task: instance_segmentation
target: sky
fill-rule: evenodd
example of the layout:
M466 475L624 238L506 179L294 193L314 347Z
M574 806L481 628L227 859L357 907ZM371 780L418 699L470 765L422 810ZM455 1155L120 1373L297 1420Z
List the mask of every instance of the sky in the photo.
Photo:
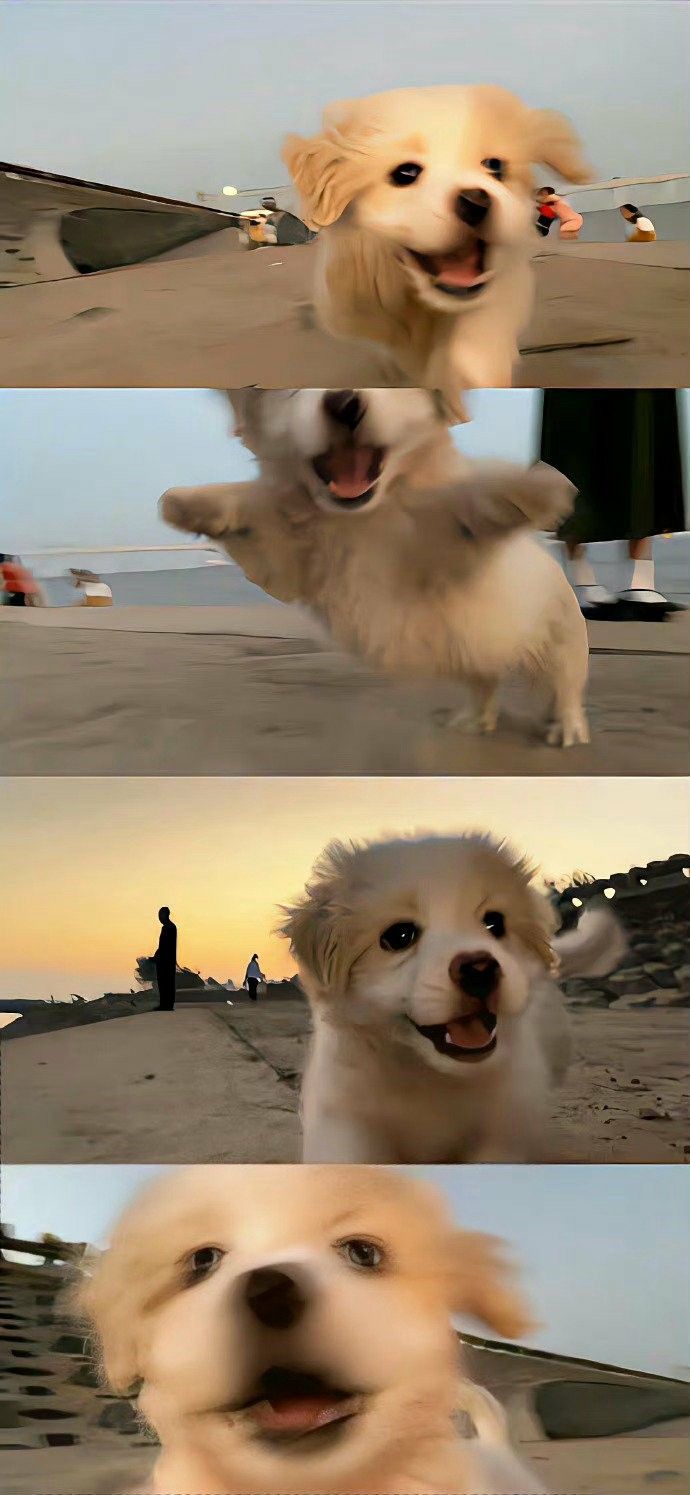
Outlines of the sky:
M166 487L248 479L254 472L253 458L231 433L229 406L218 391L190 389L0 389L0 490L3 496L2 548L20 553L45 547L168 545L184 540L158 519L157 500ZM471 457L494 456L527 463L537 456L540 403L539 390L478 390L467 397L470 422L453 430L459 447ZM683 450L688 467L690 442L690 399L686 389L680 392Z
M287 180L279 149L286 132L314 132L326 102L402 86L485 82L507 86L533 106L562 108L576 122L598 179L687 171L688 103L683 57L688 55L688 6L673 0L573 0L502 3L498 0L452 3L350 0L211 3L206 0L103 0L90 5L78 0L1 0L0 47L5 74L0 95L0 136L6 161L174 197L193 198L197 190L216 192L222 184L278 186Z
M279 906L301 891L316 857L332 838L348 839L427 830L449 832L484 829L508 839L540 865L546 878L570 877L577 868L602 876L686 850L690 788L683 778L471 778L348 778L0 778L0 823L3 829L3 864L13 871L5 880L0 975L0 997L94 996L132 988L135 959L157 947L157 908L169 904L178 927L178 960L205 975L241 982L250 955L257 950L269 979L295 973L286 942L272 934ZM30 856L26 854L28 825L33 827Z
M446 1195L457 1223L466 1228L484 1230L509 1240L542 1329L525 1337L535 1347L634 1369L687 1378L690 1311L686 1280L690 1227L687 1171L674 1166L541 1167L493 1165L403 1169L433 1181ZM3 1171L3 1219L29 1239L47 1230L70 1240L105 1246L114 1219L146 1182L175 1170L152 1166L117 1165L45 1166L6 1166ZM467 1321L466 1327L477 1333L477 1324Z

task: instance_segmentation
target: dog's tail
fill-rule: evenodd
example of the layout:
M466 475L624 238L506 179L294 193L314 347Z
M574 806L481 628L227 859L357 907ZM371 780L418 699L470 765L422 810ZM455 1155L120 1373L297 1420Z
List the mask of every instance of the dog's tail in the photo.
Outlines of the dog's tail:
M628 947L626 935L619 921L609 909L597 907L585 910L576 929L563 932L554 939L554 949L559 961L559 975L563 979L574 977L603 977L610 973L622 962Z
M463 1378L459 1384L457 1407L469 1417L474 1426L477 1437L480 1441L495 1447L510 1447L507 1418L500 1403L483 1387Z

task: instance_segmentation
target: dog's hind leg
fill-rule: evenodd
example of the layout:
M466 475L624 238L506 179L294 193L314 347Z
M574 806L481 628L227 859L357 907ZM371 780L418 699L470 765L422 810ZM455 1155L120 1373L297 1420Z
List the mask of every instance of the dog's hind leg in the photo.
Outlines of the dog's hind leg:
M467 682L471 695L469 703L447 719L446 724L447 728L460 728L478 733L485 734L495 731L498 723L498 694L499 682L495 680L475 680Z

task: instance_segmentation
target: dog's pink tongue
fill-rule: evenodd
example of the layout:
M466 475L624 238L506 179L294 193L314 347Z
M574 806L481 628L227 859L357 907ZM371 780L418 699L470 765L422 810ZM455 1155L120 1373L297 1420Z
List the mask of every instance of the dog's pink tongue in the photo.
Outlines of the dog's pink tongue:
M479 1049L491 1042L491 1035L483 1023L479 1018L466 1018L466 1019L450 1021L446 1026L446 1031L452 1043L457 1047L465 1049Z
M463 287L472 285L480 274L482 269L480 248L479 243L475 243L463 254L444 255L436 256L434 262L436 273L436 278L447 284Z
M263 1431L307 1433L338 1419L352 1409L352 1402L321 1395L279 1398L274 1403L262 1402L254 1410L255 1420Z
M334 450L330 457L330 467L331 475L329 489L341 499L355 499L361 497L373 483L370 474L374 457L374 449L370 447L342 448Z

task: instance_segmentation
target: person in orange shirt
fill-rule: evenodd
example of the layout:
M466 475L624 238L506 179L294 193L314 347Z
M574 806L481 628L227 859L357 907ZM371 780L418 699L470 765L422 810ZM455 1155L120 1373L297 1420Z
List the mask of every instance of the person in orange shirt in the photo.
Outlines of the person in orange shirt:
M656 232L653 224L650 219L644 217L636 206L631 204L624 204L618 209L621 215L631 227L633 233L627 234L627 242L656 242Z
M573 240L577 238L583 225L583 217L564 200L556 194L555 188L547 185L537 190L536 199L539 212L537 223L538 232L546 236L554 219L559 219L559 238Z

